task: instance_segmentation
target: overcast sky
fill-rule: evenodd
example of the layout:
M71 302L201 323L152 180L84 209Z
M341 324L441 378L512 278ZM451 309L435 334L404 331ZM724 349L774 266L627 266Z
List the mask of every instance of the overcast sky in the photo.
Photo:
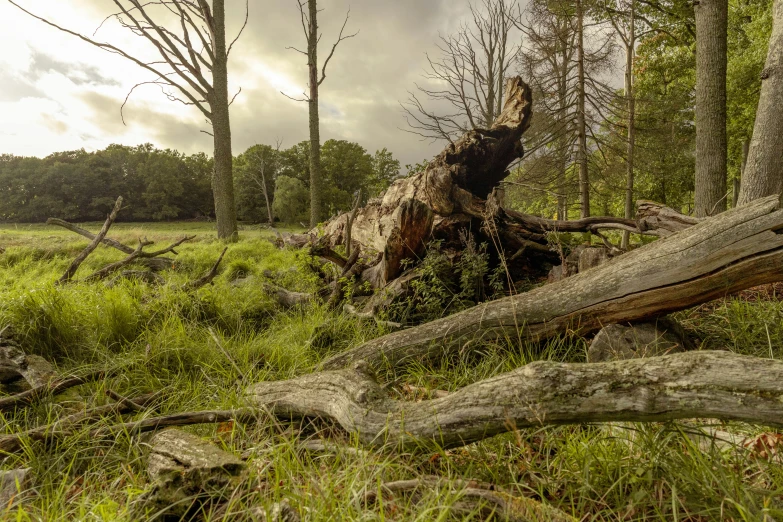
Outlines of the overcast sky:
M125 109L125 126L120 117L120 106L132 85L152 78L150 74L121 58L98 49L27 16L4 0L0 0L0 131L0 153L43 156L56 151L77 149L98 150L112 143L131 145L147 142L189 153L199 151L211 152L211 138L199 130L210 128L196 109L169 102L156 86L137 88ZM321 141L333 138L359 142L371 153L385 146L405 165L431 156L442 148L401 130L406 124L399 107L426 67L425 51L434 52L439 33L450 33L465 16L468 0L320 0L321 55L325 57L350 5L351 15L347 30L360 30L359 36L342 42L327 70L327 78L321 88ZM243 87L231 111L235 155L256 143L274 144L279 137L286 148L307 138L307 105L284 98L280 91L296 96L306 88L307 74L305 57L285 47L302 47L304 41L295 0L250 0L250 22L231 57L229 73L232 92ZM114 4L108 0L17 0L21 5L61 25L91 35ZM94 37L148 57L149 49L142 40L108 23ZM229 34L237 31L244 15L244 1L227 0Z

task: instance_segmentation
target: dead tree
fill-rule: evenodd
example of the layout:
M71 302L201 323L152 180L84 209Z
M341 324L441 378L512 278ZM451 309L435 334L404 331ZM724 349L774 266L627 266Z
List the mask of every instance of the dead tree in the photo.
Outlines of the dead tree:
M157 85L167 98L197 108L211 125L214 144L214 158L215 162L213 188L218 238L235 241L238 233L233 188L232 155L229 107L233 99L229 100L228 85L228 60L231 49L246 25L248 12L245 13L245 23L237 36L228 44L225 28L225 0L213 0L211 8L207 0L156 0L144 2L140 0L112 0L118 11L105 19L115 19L120 26L150 43L152 51L160 55L160 59L153 61L139 58L114 45L99 41L56 24L23 8L13 0L7 1L29 15L52 27L72 35L94 46L127 59L152 75L152 79L138 83L128 95L137 87L145 85Z
M470 25L463 25L455 34L441 37L438 46L441 55L438 59L427 56L429 68L424 77L426 84L417 86L418 93L409 92L409 98L402 106L411 132L428 139L446 140L450 142L469 130L490 127L501 112L505 91L505 79L520 49L516 27L520 20L521 14L515 1L499 0L482 0L470 5ZM427 100L448 106L448 113L440 113L428 108Z
M307 46L305 51L293 47L289 48L307 57L308 73L308 93L303 93L303 98L297 99L282 93L286 96L297 101L307 102L309 109L309 122L310 144L309 158L310 170L310 209L311 213L310 226L315 227L321 219L322 178L320 156L319 88L326 78L326 69L335 52L336 48L342 41L356 36L358 32L346 35L343 34L349 18L350 10L347 14L337 39L319 71L318 54L318 46L321 36L318 31L318 15L317 0L294 0L298 6L302 27L305 37Z

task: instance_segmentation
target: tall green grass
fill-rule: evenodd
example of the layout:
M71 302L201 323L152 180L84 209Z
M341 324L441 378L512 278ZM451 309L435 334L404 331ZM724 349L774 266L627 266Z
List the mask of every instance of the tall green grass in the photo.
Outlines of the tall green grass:
M358 442L335 428L316 422L289 424L268 417L256 425L236 426L228 433L209 425L186 428L247 459L250 475L224 506L208 508L202 515L204 520L252 520L249 510L286 500L307 520L451 520L447 508L460 500L459 490L449 487L450 481L467 478L488 481L555 506L583 520L728 520L743 521L783 519L783 463L777 454L764 459L742 447L701 448L690 438L700 422L549 427L522 430L450 451L434 448L427 454L389 454L376 449L358 453ZM76 409L107 403L106 390L129 396L161 390L155 414L243 406L242 391L251 382L292 378L312 370L324 357L384 334L383 327L316 306L283 311L263 290L260 282L270 277L290 290L313 291L318 284L302 254L278 249L258 234L229 247L221 273L213 284L196 291L184 291L183 284L208 270L224 246L207 235L181 247L174 270L165 274L166 284L155 287L136 281L55 286L54 282L86 242L49 228L0 234L8 249L0 257L0 328L7 327L27 351L54 361L63 375L93 367L121 367L123 371L103 381L87 384L2 419L5 433L48 423ZM2 469L31 467L31 481L22 503L0 506L1 520L138 520L138 500L147 488L144 436L122 434L111 440L94 440L85 429L54 444L28 443L21 454L6 457ZM584 362L587 342L576 336L564 336L540 345L509 339L486 345L471 355L379 374L398 398L410 400L403 385L450 391L540 359ZM677 314L688 330L703 337L705 347L718 347L767 358L783 357L783 305L777 300L727 299L709 307ZM358 499L365 488L378 488L381 482L434 474L445 478L444 486L424 493L416 503L410 498L383 499L378 506L365 506ZM171 227L138 229L128 225L117 229L130 245L138 232L162 244L183 233ZM306 453L298 446L303 437L325 435L347 448L330 454ZM76 280L123 255L101 246L79 271ZM729 423L719 428L754 436L765 428Z

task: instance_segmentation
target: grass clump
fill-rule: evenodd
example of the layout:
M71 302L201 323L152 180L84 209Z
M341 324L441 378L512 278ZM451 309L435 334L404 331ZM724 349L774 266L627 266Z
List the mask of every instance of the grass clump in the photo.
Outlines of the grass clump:
M694 433L707 422L562 426L520 430L449 451L435 447L425 454L391 454L363 446L334 427L315 422L289 424L268 417L253 425L193 426L189 430L246 459L250 475L224 505L205 508L202 520L249 520L251 510L285 500L307 520L483 520L478 514L453 517L447 510L462 499L454 481L475 478L554 506L583 521L732 520L741 521L783 519L783 462L778 451L762 454L740 443L704 448ZM7 325L27 352L50 359L64 375L98 365L123 368L109 379L84 385L49 401L4 416L4 431L10 433L49 423L80 408L107 404L106 390L129 396L161 391L155 414L244 406L242 392L249 383L291 378L313 370L324 358L386 333L385 327L316 305L282 311L260 285L269 278L292 291L315 291L318 282L302 253L280 250L258 234L229 247L221 274L212 285L191 292L182 285L208 270L225 245L205 238L181 246L175 270L164 274L167 283L156 287L134 280L55 287L54 282L85 242L46 228L0 231L0 240L10 246L0 258L0 328ZM7 456L1 469L31 468L30 489L20 504L0 505L0 520L138 520L138 500L148 488L144 438L125 434L97 441L86 427L50 446L28 441L22 454ZM540 345L510 337L455 358L379 372L379 378L400 398L414 400L404 388L451 391L538 360L584 362L587 342L577 336L565 335ZM769 359L783 357L783 306L775 295L749 294L722 300L676 316L708 348L720 347ZM496 294L481 246L467 247L460 260L444 259L436 247L430 247L414 297L397 308L397 315L410 323L444 315ZM356 501L366 488L378 489L381 483L431 475L441 476L443 485L424 492L418 497L382 498L377 506ZM140 233L162 244L194 229L123 225L117 231L130 245ZM310 436L325 436L345 449L326 454L303 452L299 442ZM78 278L123 254L101 246L77 274ZM765 432L764 427L727 423L712 426L748 441Z

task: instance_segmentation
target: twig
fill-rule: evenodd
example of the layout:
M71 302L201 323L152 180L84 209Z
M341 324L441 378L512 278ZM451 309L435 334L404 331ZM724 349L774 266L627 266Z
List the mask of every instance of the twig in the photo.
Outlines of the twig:
M82 263L95 249L102 242L109 230L121 208L123 199L120 195L117 199L113 209L107 218L102 228L89 245L77 256L65 272L55 284L64 284L70 281Z

